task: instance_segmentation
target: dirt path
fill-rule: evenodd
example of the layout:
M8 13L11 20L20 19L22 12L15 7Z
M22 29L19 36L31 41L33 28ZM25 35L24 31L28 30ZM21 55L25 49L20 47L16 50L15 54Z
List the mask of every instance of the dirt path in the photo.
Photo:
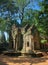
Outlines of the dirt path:
M48 65L48 56L43 57L39 58L26 58L28 57L24 58L22 57L18 58L16 57L12 57L1 55L0 55L0 65Z

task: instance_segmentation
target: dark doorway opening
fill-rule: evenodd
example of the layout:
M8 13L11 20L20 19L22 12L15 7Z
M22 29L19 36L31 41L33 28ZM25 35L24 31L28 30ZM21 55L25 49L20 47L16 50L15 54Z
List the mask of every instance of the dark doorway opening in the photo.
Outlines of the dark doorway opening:
M27 47L29 47L29 42L27 42Z

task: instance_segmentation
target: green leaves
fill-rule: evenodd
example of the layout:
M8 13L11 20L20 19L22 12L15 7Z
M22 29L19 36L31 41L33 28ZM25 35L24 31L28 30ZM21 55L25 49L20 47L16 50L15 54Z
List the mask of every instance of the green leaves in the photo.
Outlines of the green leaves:
M0 43L4 43L6 40L5 36L3 31L1 32L0 33Z
M24 10L26 6L27 7L30 2L30 0L12 0L16 3L15 6L19 7L20 12L22 12L23 8Z
M26 25L28 22L30 25L35 24L40 33L44 34L45 32L48 35L48 4L46 4L47 1L46 0L43 0L42 2L40 0L34 0L35 2L38 2L39 5L40 6L40 10L38 11L37 10L32 10L32 9L26 9L26 7L30 4L30 0L3 0L3 1L0 0L0 5L3 5L3 7L1 8L1 10L0 9L1 12L3 17L3 12L5 12L8 11L8 14L6 16L8 18L9 17L11 20L13 16L14 18L18 18L23 21L22 22L21 25ZM7 27L10 29L10 27L11 25L10 24L12 24L12 22L11 22L12 20L8 22L7 20L4 19L0 19L0 30L5 30ZM18 17L15 17L15 13L18 13ZM5 3L5 5L4 4ZM32 1L31 1L32 2ZM32 6L32 5L31 5ZM8 26L9 26L9 27Z
M43 44L46 44L47 40L41 40L42 45Z
M0 20L0 30L4 31L6 27L6 20L2 19L1 17Z

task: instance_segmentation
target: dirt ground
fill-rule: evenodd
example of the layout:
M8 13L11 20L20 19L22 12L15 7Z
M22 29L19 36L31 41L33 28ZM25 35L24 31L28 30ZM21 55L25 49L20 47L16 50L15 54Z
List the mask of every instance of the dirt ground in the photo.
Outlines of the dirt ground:
M48 65L48 56L47 56L36 58L31 57L33 58L30 57L11 57L3 55L0 55L0 65Z

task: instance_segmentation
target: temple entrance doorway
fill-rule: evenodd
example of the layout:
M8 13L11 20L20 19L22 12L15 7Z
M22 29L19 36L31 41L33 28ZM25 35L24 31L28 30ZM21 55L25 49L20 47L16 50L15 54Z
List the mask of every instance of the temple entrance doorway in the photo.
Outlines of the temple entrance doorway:
M15 50L17 51L21 51L23 47L23 35L20 33L16 35L15 42Z

